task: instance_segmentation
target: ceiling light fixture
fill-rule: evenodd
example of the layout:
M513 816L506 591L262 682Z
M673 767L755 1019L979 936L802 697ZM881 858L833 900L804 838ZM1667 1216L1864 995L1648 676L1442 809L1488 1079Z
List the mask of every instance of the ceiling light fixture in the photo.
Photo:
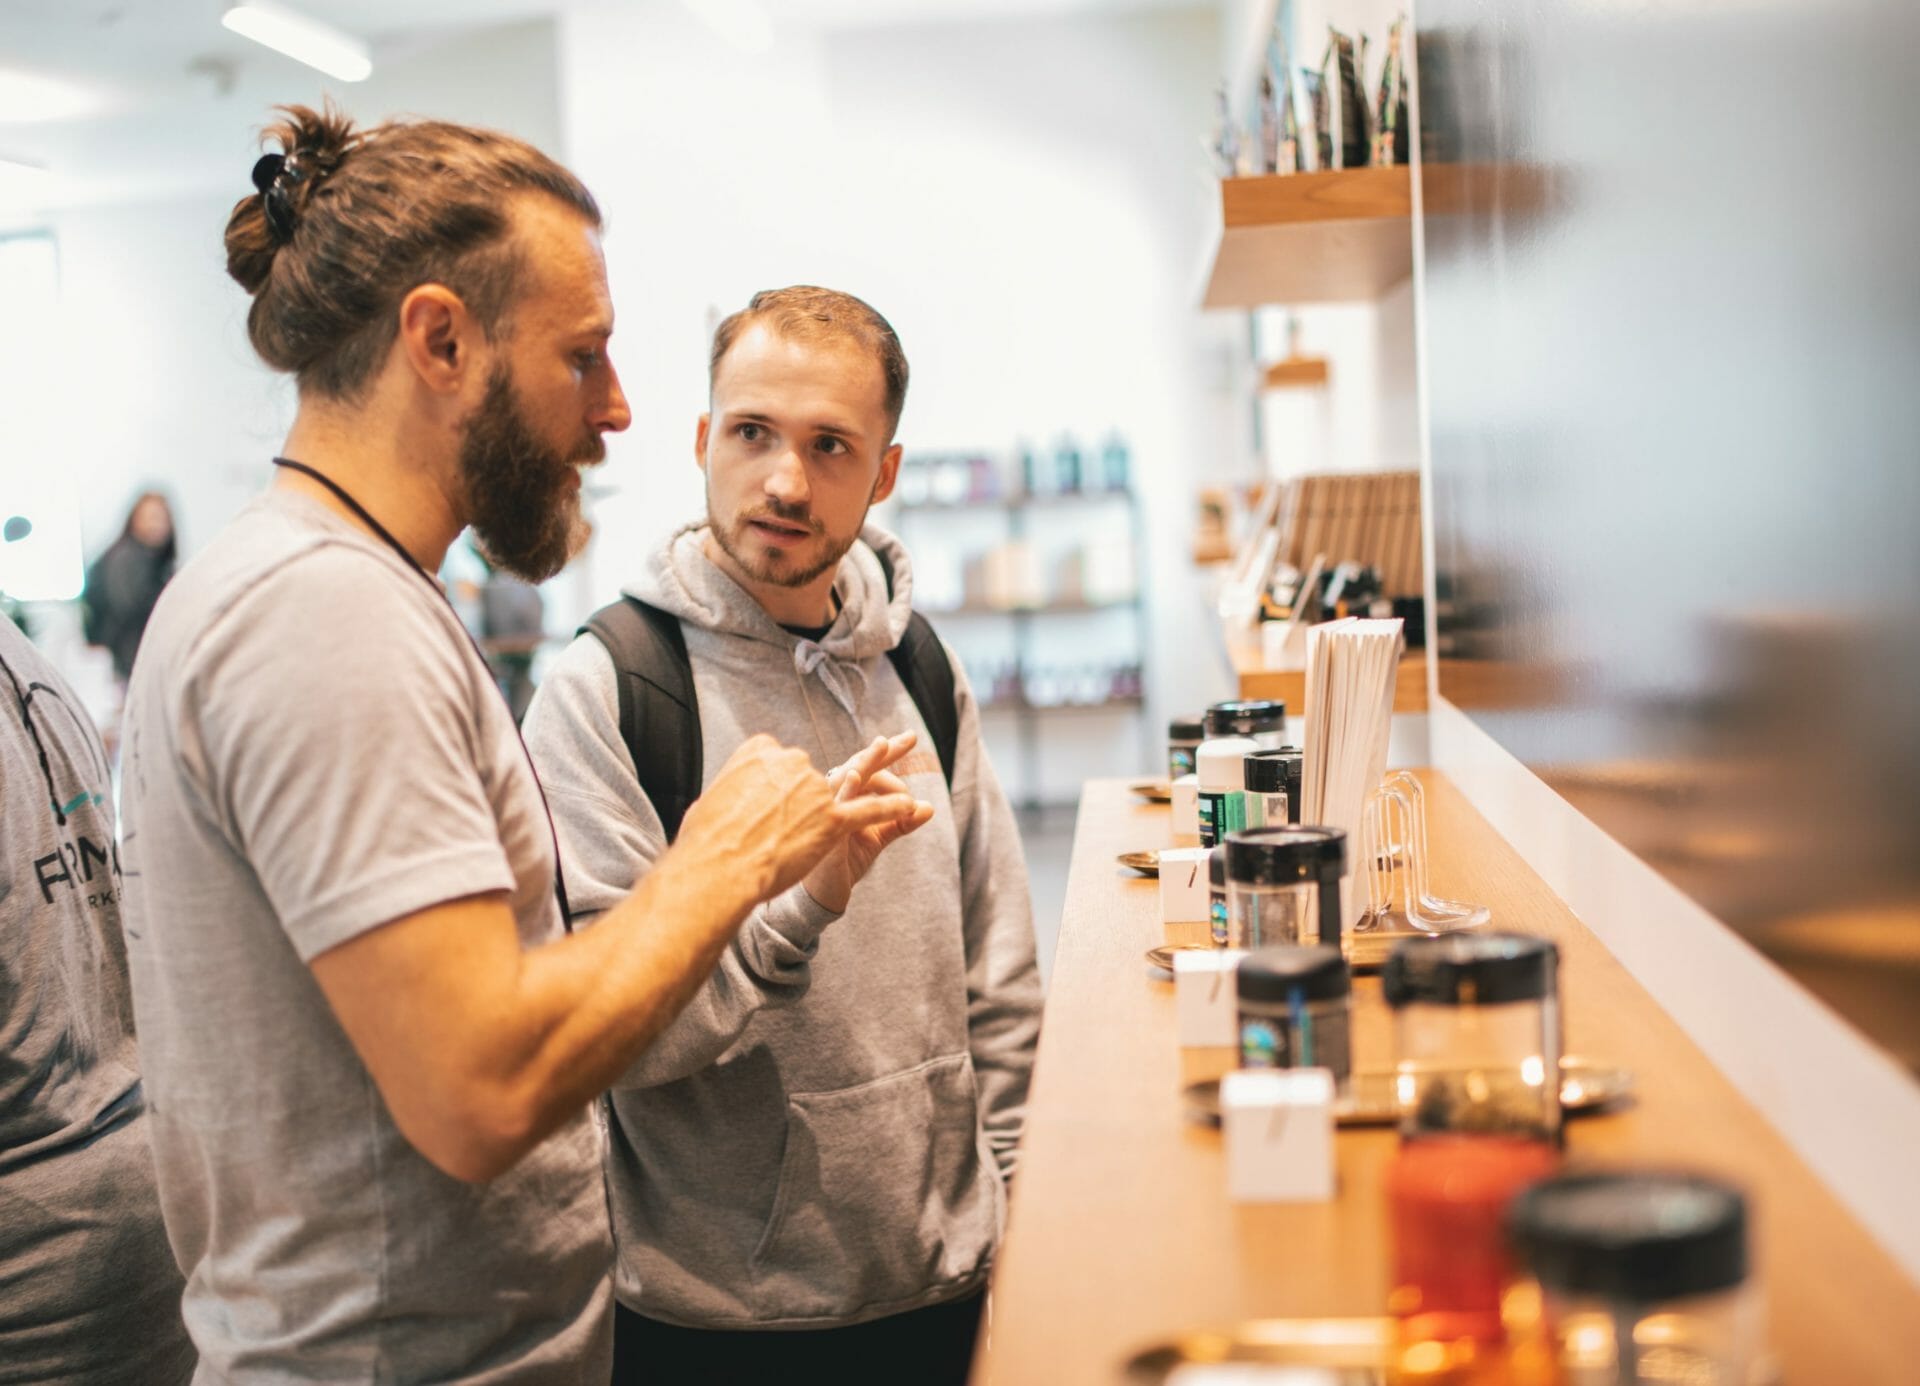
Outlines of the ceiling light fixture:
M221 22L228 29L342 81L357 82L366 79L373 69L367 44L352 35L268 0L249 0L226 11Z
M756 0L680 0L683 7L719 37L744 52L757 54L769 51L774 43L774 28L767 12Z
M39 73L0 68L0 124L33 123L71 119L92 114L101 109L103 103L95 92L65 80Z

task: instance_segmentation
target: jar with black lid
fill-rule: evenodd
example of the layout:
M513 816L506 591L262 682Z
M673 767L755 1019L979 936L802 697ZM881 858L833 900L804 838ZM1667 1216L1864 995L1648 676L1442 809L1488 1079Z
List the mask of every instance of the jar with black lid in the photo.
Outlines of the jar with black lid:
M1278 749L1257 751L1244 757L1243 772L1246 795L1245 810L1248 828L1297 824L1299 819L1304 752L1298 747L1287 746Z
M1393 1010L1397 1052L1396 1088L1402 1138L1454 1133L1498 1135L1558 1144L1562 1136L1559 1072L1561 1044L1556 947L1548 940L1521 934L1477 931L1413 937L1400 943L1386 962L1382 978L1384 997Z
M1750 1277L1746 1202L1740 1191L1717 1179L1676 1171L1626 1170L1568 1173L1537 1183L1517 1196L1508 1213L1508 1231L1517 1259L1539 1288L1539 1314L1564 1386L1683 1382L1700 1386L1749 1386L1762 1360L1764 1327L1761 1289Z
M1213 704L1205 714L1205 732L1208 738L1236 736L1250 738L1262 749L1280 749L1285 741L1286 706L1282 700L1240 700Z
M1226 837L1230 933L1236 947L1259 948L1283 945L1341 944L1340 880L1346 869L1346 835L1341 829L1305 826L1243 829Z
M1266 948L1249 953L1235 968L1241 1068L1324 1068L1332 1071L1338 1091L1346 1092L1351 1074L1350 972L1338 947L1315 946Z

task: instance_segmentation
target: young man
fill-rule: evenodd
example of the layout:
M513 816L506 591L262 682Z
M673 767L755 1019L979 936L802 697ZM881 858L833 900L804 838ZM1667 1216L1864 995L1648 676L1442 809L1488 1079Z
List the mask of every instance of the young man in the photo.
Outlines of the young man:
M754 940L744 934L699 997L614 1086L609 1175L617 1252L616 1382L817 1380L963 1382L1014 1165L1041 1005L1026 875L1014 821L981 745L975 704L956 661L926 632L937 678L909 665L911 682L947 706L917 705L890 654L910 636L912 569L899 543L864 519L895 482L907 366L893 329L862 301L817 288L762 293L718 328L712 352L710 412L699 420L695 458L706 474L708 520L675 536L628 592L679 624L708 767L755 733L775 733L830 766L873 738L911 729L919 745L895 770L937 809L933 824L879 862L856 899L816 892ZM643 787L672 752L659 727L622 726L624 655L588 635L563 654L533 702L526 735L551 797L578 920L597 916L672 857L661 807ZM955 723L950 785L929 726Z
M137 1058L120 909L121 878L108 762L97 735L74 693L11 621L0 614L0 1036L0 1382L70 1382L80 1386L184 1386L194 1372L195 1354L180 1317L181 1279L162 1226Z
M855 756L834 792L802 753L756 738L720 768L673 853L591 933L563 938L565 890L540 789L494 682L431 574L469 523L499 564L537 582L562 565L577 527L579 475L629 415L605 347L613 327L593 199L571 174L517 139L432 121L355 130L343 119L292 107L226 231L230 271L253 296L248 332L262 358L297 377L300 402L276 483L174 579L150 623L129 694L125 797L129 949L166 1227L187 1280L184 1313L208 1382L429 1381L552 1383L605 1379L611 1350L605 1201L591 1101L637 1057L700 985L749 912L814 874L817 889L846 890L850 840L864 862L931 812L902 793L861 795L891 749Z

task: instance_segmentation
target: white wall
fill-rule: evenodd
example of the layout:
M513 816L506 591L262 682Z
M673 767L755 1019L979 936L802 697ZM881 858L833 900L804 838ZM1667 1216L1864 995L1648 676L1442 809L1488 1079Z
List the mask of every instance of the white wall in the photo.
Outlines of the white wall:
M59 451L23 459L8 449L6 467L60 465L73 469L89 555L117 535L132 494L152 484L171 493L187 550L205 542L268 479L268 463L292 418L292 387L257 363L245 336L246 295L225 275L222 232L233 203L246 192L257 132L275 101L319 101L323 83L308 86L252 81L205 106L142 118L145 125L174 121L180 138L198 138L230 150L231 166L218 175L189 169L163 197L141 182L139 200L73 208L46 218L59 243L61 321L46 350L63 365L49 407ZM359 86L332 89L337 100L362 121L409 112L489 124L553 149L560 143L553 25L543 21L483 31L439 44L420 44ZM141 140L165 139L149 127Z
M1194 298L1209 183L1201 150L1219 44L1210 10L782 34L772 53L754 59L727 48L674 7L597 4L571 10L561 25L567 153L609 210L608 261L621 322L612 347L636 414L631 432L613 443L607 480L622 491L599 504L590 586L606 596L668 529L704 511L690 440L706 395L705 359L713 315L740 307L756 288L816 281L866 297L896 325L915 378L900 435L909 448L1010 448L1017 436L1048 440L1065 427L1088 439L1116 426L1132 441L1150 529L1152 719L1223 696L1229 686L1216 638L1200 622L1206 597L1187 556L1195 488L1235 465L1234 426L1248 404L1218 388L1237 327L1199 319ZM1072 792L1087 774L1133 771L1147 741L1125 722L1067 719L1049 725L1049 795Z

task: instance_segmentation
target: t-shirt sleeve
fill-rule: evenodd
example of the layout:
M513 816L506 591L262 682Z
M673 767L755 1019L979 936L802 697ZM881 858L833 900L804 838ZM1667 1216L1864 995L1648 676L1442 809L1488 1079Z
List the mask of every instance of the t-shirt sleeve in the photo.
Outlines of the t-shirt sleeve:
M183 729L183 742L201 749L196 777L211 812L249 864L303 962L394 919L445 901L513 888L513 877L483 775L477 698L485 675L471 649L423 583L417 596L398 584L415 579L350 546L324 545L287 563L227 610L201 641L184 701L196 724Z

